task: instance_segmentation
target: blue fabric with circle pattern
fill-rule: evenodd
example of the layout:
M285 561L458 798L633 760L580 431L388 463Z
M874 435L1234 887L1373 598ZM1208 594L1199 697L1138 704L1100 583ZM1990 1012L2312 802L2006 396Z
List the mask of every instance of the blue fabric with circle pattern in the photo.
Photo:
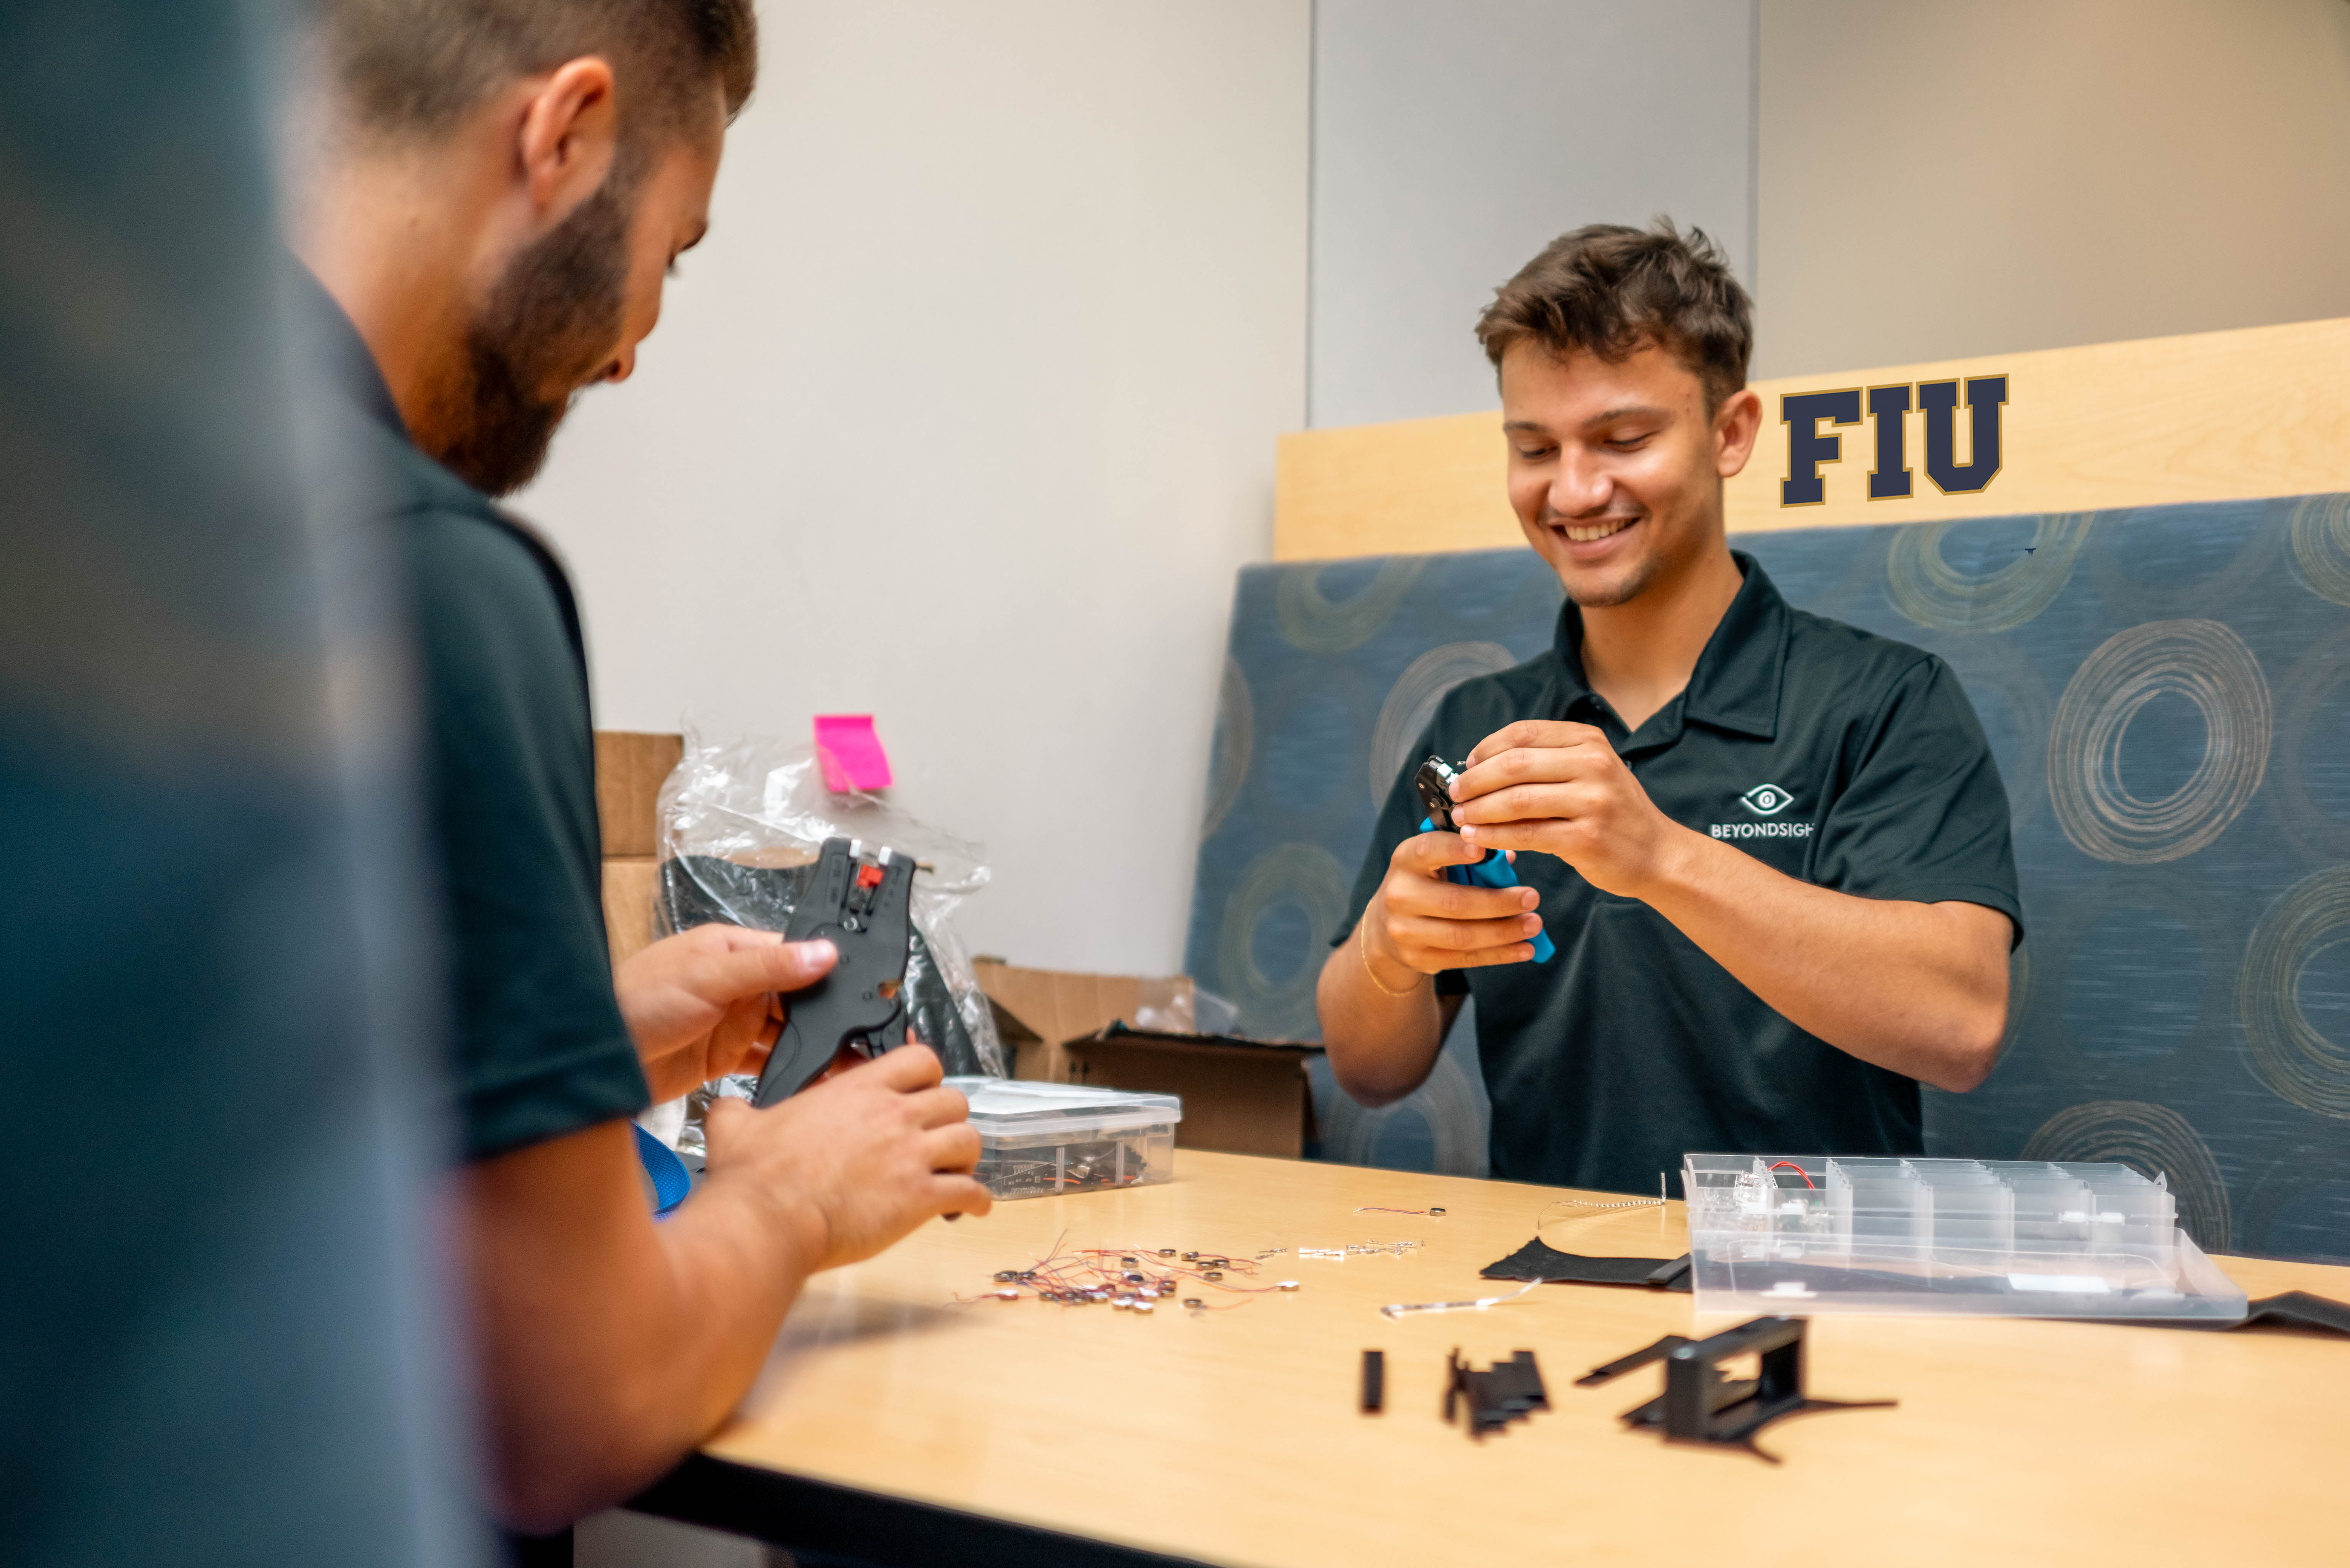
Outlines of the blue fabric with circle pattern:
M2350 1262L2350 496L2333 495L2106 512L1772 533L1739 538L1794 605L1930 649L1956 670L1980 713L2009 790L2030 940L2016 952L2008 1048L1988 1083L1965 1096L1927 1091L1926 1130L1933 1152L1988 1158L2124 1159L2168 1175L2187 1225L2204 1249ZM1555 576L1529 550L1253 566L1238 582L1191 913L1188 967L1257 1033L1315 1037L1314 985L1381 800L1445 691L1547 650L1561 595ZM1316 1078L1326 1158L1404 1168L1482 1173L1485 1106L1471 1029L1459 1029L1423 1089L1398 1106L1367 1112Z

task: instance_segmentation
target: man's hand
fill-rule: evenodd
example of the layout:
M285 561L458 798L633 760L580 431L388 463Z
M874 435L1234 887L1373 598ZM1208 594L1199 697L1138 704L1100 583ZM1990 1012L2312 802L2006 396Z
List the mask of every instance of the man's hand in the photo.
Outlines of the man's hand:
M969 1174L981 1150L961 1096L941 1086L939 1064L928 1049L908 1044L765 1111L722 1099L709 1112L709 1173L690 1201L656 1226L646 1204L632 1135L626 1121L610 1121L468 1165L459 1183L465 1270L497 1503L510 1523L544 1531L633 1493L671 1467L733 1408L765 1357L784 1316L810 1272L873 1255L935 1213L986 1213L991 1199Z
M1483 857L1457 835L1439 831L1417 834L1401 840L1391 856L1389 871L1363 917L1364 958L1385 991L1399 992L1427 975L1449 970L1525 961L1534 956L1530 939L1541 930L1537 892L1530 888L1492 888L1458 886L1444 879L1447 867L1476 862Z
M1534 850L1570 864L1590 885L1615 895L1648 899L1650 888L1670 873L1672 857L1695 836L1659 811L1600 730L1582 723L1523 720L1500 730L1477 745L1452 787L1461 839L1471 846L1499 850Z
M654 1104L673 1100L722 1075L759 1071L776 1040L788 1012L780 994L806 987L832 969L838 955L829 941L787 943L779 934L714 923L700 926L653 943L619 965L613 982L620 1011L639 1054Z
M843 1071L764 1111L733 1099L713 1099L706 1115L707 1175L703 1195L744 1193L773 1200L777 1213L799 1228L812 1269L834 1268L875 1255L933 1215L988 1213L993 1199L972 1176L983 1148L963 1096L941 1085L941 1067L930 1048L910 1044Z
M1961 900L1924 902L1861 897L1816 887L1775 870L1736 846L1698 834L1660 813L1600 731L1580 723L1526 721L1509 725L1479 743L1452 789L1463 842L1492 848L1534 850L1555 856L1601 890L1643 901L1789 1022L1859 1059L1942 1088L1962 1092L1980 1083L1996 1059L2006 1020L2011 921L1996 909Z

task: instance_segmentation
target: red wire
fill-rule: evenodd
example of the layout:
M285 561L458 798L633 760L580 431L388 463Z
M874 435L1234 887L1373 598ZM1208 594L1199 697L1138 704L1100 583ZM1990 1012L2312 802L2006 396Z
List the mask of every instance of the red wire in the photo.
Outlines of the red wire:
M1807 1188L1816 1189L1816 1184L1799 1164L1790 1161L1782 1160L1772 1162L1771 1169L1786 1168L1795 1170L1804 1180Z

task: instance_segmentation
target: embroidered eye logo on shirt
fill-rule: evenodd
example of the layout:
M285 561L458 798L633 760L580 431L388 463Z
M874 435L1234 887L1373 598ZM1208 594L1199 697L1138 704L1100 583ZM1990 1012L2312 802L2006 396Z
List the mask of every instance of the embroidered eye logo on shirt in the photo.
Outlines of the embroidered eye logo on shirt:
M1755 815L1766 816L1774 815L1785 807L1792 798L1787 791L1773 784L1764 783L1754 786L1739 797L1741 804Z

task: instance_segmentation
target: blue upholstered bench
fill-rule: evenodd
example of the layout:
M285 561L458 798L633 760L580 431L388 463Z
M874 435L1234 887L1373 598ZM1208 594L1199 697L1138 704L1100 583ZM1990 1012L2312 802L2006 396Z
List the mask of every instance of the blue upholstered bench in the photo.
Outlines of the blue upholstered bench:
M1733 541L1764 565L1791 603L1940 653L1966 682L2010 790L2029 938L2016 956L2009 1045L1990 1081L1969 1096L1927 1092L1926 1135L1932 1152L1990 1158L2124 1159L2168 1175L2189 1230L2206 1249L2350 1262L2350 495L1770 534ZM1548 649L1561 597L1555 577L1529 550L1249 567L1238 583L1192 908L1188 968L1255 1033L1315 1037L1314 984L1384 794L1444 691ZM1326 1158L1477 1175L1485 1168L1485 1096L1465 1026L1415 1096L1373 1114L1317 1083Z

